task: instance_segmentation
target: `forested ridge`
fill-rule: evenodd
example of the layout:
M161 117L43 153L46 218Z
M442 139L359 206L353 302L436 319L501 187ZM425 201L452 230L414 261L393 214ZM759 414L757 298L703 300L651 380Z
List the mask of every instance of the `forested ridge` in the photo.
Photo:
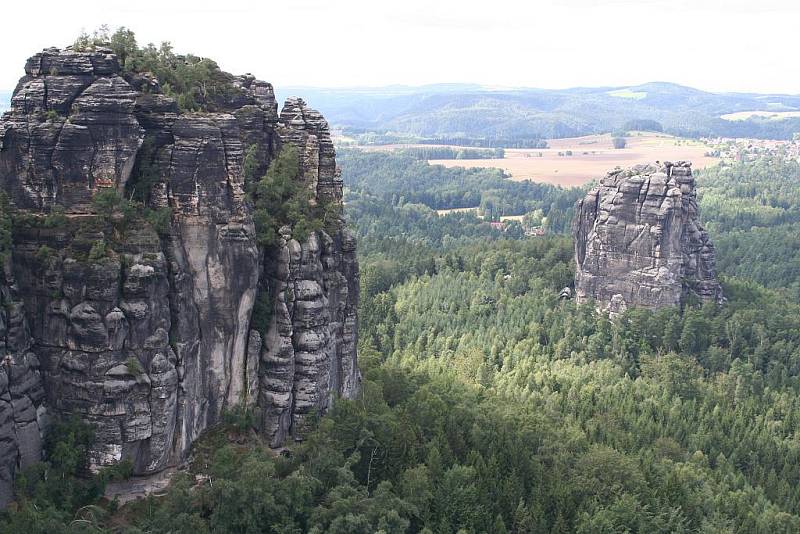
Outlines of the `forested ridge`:
M97 486L124 473L104 473L87 488L76 455L55 456L41 468L50 473L47 482L20 484L18 503L0 524L0 530L40 532L240 532L393 533L740 532L787 533L800 531L800 306L797 300L797 238L798 174L795 162L768 159L707 170L698 176L702 219L715 240L727 303L721 306L694 304L652 312L633 308L614 320L558 296L573 279L573 247L564 225L543 236L525 237L518 231L498 232L472 213L435 214L436 199L454 198L459 179L463 194L488 180L529 209L568 211L580 192L505 183L497 176L426 169L413 158L347 154L343 161L348 216L358 236L361 259L360 362L364 379L361 399L338 402L307 439L280 456L271 451L251 432L248 412L233 413L197 447L191 467L177 476L168 492L123 507L97 500ZM82 433L74 431L71 443L80 442ZM24 480L43 480L35 471Z

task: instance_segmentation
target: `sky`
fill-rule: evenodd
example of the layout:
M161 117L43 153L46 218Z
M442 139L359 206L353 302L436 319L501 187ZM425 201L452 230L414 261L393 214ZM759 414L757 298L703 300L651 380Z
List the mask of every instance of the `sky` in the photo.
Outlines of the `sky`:
M97 0L55 1L31 0L24 2L4 2L0 10L0 89L12 89L23 72L25 59L45 47L69 45L83 29L90 31L104 23L113 28L122 25L134 30L140 43L170 41L177 51L215 58L222 68L234 73L249 72L278 86L315 86L324 87L406 85L452 82L477 83L489 86L559 88L579 86L627 86L652 81L667 81L712 91L736 91L800 93L800 71L797 67L797 28L800 5L796 0L491 0L189 0Z

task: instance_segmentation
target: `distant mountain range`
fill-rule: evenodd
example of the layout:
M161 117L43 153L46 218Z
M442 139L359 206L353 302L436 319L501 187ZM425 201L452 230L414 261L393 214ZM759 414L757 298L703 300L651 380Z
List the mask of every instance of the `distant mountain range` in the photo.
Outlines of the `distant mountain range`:
M641 85L621 87L577 88L558 90L526 88L494 88L465 84L444 84L415 87L395 86L372 88L333 88L293 87L277 88L279 98L301 93L311 106L320 110L332 124L353 132L370 132L417 136L425 138L460 138L515 139L576 136L644 126L686 136L710 136L788 138L800 130L800 118L789 113L800 110L800 95L736 93L712 93L666 82L654 82ZM745 111L770 112L750 117ZM736 120L721 116L737 112Z
M303 95L309 105L321 111L331 124L351 134L375 134L386 140L408 138L486 141L475 144L512 144L533 139L565 137L632 129L659 130L690 137L711 136L787 139L800 130L800 95L708 92L666 82L652 82L643 85L622 87L577 88L557 90L526 88L494 88L471 84L439 84L413 87L400 85L371 88L276 87L279 102L292 95ZM12 91L0 91L0 113L8 108Z

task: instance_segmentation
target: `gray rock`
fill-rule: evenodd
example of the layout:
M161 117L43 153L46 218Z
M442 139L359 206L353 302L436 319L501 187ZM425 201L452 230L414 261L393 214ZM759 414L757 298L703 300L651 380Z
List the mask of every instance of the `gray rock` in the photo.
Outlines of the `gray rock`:
M242 169L245 150L254 146L260 177L283 144L295 145L302 155L300 179L320 198L341 204L342 184L326 120L299 99L289 99L279 116L272 86L249 75L230 78L238 90L214 102L214 113L181 114L174 100L160 93L160 83L149 74L122 74L115 56L105 49L87 53L49 48L31 58L13 96L11 110L0 121L0 187L8 191L15 208L40 216L60 205L68 218L63 228L15 228L12 256L0 281L0 449L0 508L11 498L14 472L41 456L41 428L48 415L76 414L95 427L96 440L90 452L90 468L94 471L128 458L137 474L151 474L184 461L193 441L226 410L245 404L257 412L259 425L274 447L302 436L309 414L327 410L337 396L351 397L358 393L357 338L358 270L355 238L345 228L331 236L313 234L302 244L291 238L291 227L282 228L283 244L273 249L259 249ZM159 178L149 191L148 207L172 209L170 227L159 236L148 224L138 223L121 237L93 211L92 198L102 188L128 189L146 151L153 160ZM274 312L265 332L256 332L250 323L256 298L267 298ZM92 242L104 239L114 251L101 261L86 260ZM152 150L141 150L145 138L152 141ZM54 252L47 257L38 253L44 245Z
M614 315L631 306L654 308L679 305L687 295L692 294L703 300L722 302L724 298L721 287L716 279L714 246L699 221L694 183L689 162L670 163L666 162L660 165L638 165L626 170L614 170L601 180L599 185L577 203L573 231L575 242L576 275L575 288L577 302L582 303L594 298L599 307Z

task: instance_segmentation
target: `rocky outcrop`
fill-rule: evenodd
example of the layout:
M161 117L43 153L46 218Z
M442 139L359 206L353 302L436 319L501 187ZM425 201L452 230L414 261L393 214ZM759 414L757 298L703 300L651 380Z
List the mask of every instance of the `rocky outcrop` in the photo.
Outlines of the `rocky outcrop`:
M354 236L345 228L333 237L321 232L302 244L292 238L289 228L283 228L277 251L264 271L269 272L262 290L275 297L269 326L258 338L261 347L258 404L266 407L259 422L275 447L291 436L298 439L308 416L324 412L330 405L335 395L353 396L357 392L360 378L354 358L357 332L358 272ZM281 112L278 133L282 142L294 146L300 155L301 174L307 186L315 192L318 199L341 203L343 183L335 163L335 153L327 123L319 113L307 108L303 100L290 97Z
M18 295L18 290L10 273L9 265L6 261L0 273L0 353L2 357L0 364L0 508L4 507L13 497L13 481L16 469L27 467L41 458L42 446L42 432L46 422L44 403L45 395L41 375L39 358L32 348L24 306Z
M356 354L358 279L355 240L344 227L333 234L313 233L302 244L284 227L279 247L258 247L243 168L245 153L254 154L259 177L285 143L299 148L302 179L319 199L341 203L342 186L326 121L299 99L289 99L280 115L271 85L249 75L229 78L234 90L214 105L215 112L181 113L173 99L163 95L152 75L124 73L109 50L90 52L48 49L30 59L12 100L12 107L0 121L0 184L18 211L6 282L0 286L4 306L0 320L4 371L0 371L0 500L16 469L40 455L39 437L46 415L77 414L96 428L96 442L91 452L92 470L130 459L137 474L153 473L184 460L193 441L226 411L243 405L256 412L260 425L274 446L301 437L308 415L325 411L337 396L352 397L360 387ZM109 187L141 198L153 212L168 213L162 225L100 214L92 198ZM253 308L260 300L272 313L262 332L253 323Z
M626 170L616 169L600 180L600 184L577 203L573 231L575 242L576 275L575 282L576 298L579 304L593 298L600 307L612 313L619 313L631 305L652 308L678 305L690 294L700 299L720 302L724 298L715 274L715 254L713 245L699 220L694 181L689 162L665 163L654 165L638 165Z

